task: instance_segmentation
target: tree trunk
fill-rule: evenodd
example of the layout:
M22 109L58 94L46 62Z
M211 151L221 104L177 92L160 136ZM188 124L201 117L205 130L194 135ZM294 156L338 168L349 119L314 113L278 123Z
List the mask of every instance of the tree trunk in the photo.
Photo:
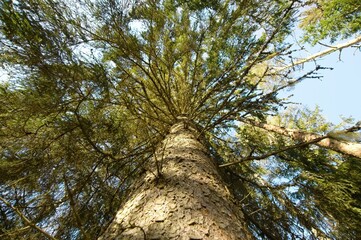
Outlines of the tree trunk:
M222 180L215 164L209 156L206 149L197 138L198 133L192 125L184 121L176 124L171 128L169 134L158 148L149 167L128 199L118 212L109 227L99 240L120 239L226 239L252 239L243 219L242 211L235 205L231 194Z

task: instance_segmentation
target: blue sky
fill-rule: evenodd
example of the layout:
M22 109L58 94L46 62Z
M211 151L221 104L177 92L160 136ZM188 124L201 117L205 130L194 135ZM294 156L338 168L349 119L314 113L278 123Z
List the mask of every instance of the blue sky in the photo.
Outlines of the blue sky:
M290 100L301 103L311 109L314 109L317 104L319 106L327 120L336 124L341 122L342 120L339 116L348 117L353 117L356 121L361 120L361 52L354 48L343 49L340 56L340 52L336 52L318 60L317 63L322 66L327 67L333 67L333 70L323 70L319 73L324 76L321 80L317 79L306 79L295 87L290 93L295 94ZM312 47L312 53L325 49L320 47Z

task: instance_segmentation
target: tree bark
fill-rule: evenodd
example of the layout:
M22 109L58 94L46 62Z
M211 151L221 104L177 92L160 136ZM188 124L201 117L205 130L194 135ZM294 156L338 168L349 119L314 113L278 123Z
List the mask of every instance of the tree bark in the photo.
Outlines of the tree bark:
M305 132L293 129L289 129L281 127L274 125L263 123L255 121L245 121L245 122L257 127L283 135L291 138L294 140L313 143L313 144L350 156L358 158L361 158L361 143L347 142L335 139L327 135L323 136L317 134Z
M220 239L224 240L233 239L253 239L247 228L241 210L235 205L232 195L221 178L216 165L210 157L204 145L197 139L198 133L193 125L184 121L176 124L171 128L169 134L158 148L152 162L125 204L120 208L111 224L99 240L120 239Z

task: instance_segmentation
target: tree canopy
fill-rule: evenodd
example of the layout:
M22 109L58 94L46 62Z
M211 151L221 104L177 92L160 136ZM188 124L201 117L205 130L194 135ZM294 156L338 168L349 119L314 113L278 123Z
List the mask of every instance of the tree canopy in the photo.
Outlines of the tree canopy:
M328 38L333 42L339 38L344 39L360 32L360 26L361 22L360 18L361 14L361 5L359 1L355 0L311 0L305 1L308 9L303 14L300 24L301 28L306 29L307 33L304 38L314 44L321 40Z
M361 4L356 0L311 1L285 0L260 1L254 0L214 0L210 1L188 0L63 0L5 0L0 3L0 65L11 77L0 85L0 233L2 239L33 239L45 237L57 239L95 239L106 227L121 203L127 198L128 189L141 173L157 147L180 115L186 117L195 123L208 143L207 147L219 165L246 218L248 227L257 239L354 239L361 234L361 159L344 151L315 144L323 139L334 139L359 146L361 141L355 137L361 127L350 120L338 125L327 122L318 111L291 108L287 98L280 97L279 92L293 88L301 81L319 77L322 66L316 65L306 73L295 69L291 55L297 50L288 39L299 19L307 40L315 43L328 37L332 40L359 35L361 28ZM271 124L278 127L317 135L319 138L308 141L262 127L258 122Z

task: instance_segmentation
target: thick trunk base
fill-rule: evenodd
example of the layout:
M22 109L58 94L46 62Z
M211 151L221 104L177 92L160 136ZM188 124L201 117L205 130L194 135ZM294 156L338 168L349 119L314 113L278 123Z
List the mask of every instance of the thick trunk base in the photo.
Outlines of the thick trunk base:
M129 199L118 212L112 223L100 239L104 240L115 239L234 239L253 239L244 223L242 215L233 202L232 196L221 179L215 164L209 157L205 148L196 138L196 130L182 123L178 123L172 127L171 131L154 157L151 169L147 171L139 186L133 192ZM161 176L157 175L156 164L160 167Z

